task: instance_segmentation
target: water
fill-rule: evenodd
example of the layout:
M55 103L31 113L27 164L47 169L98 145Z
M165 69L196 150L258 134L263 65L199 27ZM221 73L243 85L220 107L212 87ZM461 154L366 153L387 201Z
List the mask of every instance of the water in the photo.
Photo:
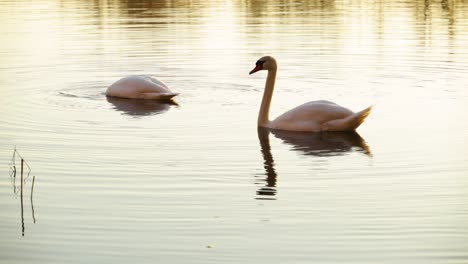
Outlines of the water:
M436 263L468 263L468 123L468 3L462 0L432 1L182 1L130 1L27 0L0 2L0 119L0 263ZM307 134L257 130L256 121L266 73L247 74L262 55L275 55L280 67L271 112L272 118L308 100L328 99L357 111L374 104L373 112L355 134ZM176 92L180 93L174 105L105 98L105 87L124 75L153 74L167 83ZM31 168L30 176L24 175L23 205L21 209L20 176L12 177L10 168L15 147ZM21 164L16 154L16 170Z

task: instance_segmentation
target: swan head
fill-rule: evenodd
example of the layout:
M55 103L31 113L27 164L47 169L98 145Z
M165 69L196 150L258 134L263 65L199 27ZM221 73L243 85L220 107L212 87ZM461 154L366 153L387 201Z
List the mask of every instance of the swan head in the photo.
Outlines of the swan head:
M250 71L249 74L252 74L258 71L263 70L276 70L277 66L276 60L273 57L269 56L263 56L265 57L261 57L256 63L256 64L255 68Z

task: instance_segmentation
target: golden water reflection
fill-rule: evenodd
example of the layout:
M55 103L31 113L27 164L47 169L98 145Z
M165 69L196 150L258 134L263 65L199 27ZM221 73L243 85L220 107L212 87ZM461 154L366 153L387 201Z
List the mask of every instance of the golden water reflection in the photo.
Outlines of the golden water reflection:
M182 251L203 263L213 262L213 256L221 262L251 263L260 262L282 263L294 259L301 263L320 262L335 263L349 260L362 263L384 262L393 259L424 263L466 258L467 234L465 230L467 191L466 143L467 119L468 3L463 0L446 1L404 0L297 1L197 0L175 1L11 0L2 2L0 10L0 79L1 145L7 160L14 145L19 146L41 175L34 196L38 222L34 225L34 207L24 200L25 240L20 235L20 194L12 194L8 184L0 184L1 234L2 257L12 263L95 262L105 263L146 262L154 258L167 263L178 262ZM331 134L300 135L279 131L259 131L260 152L255 123L264 83L263 76L247 77L253 61L266 54L274 55L281 65L272 108L272 115L310 100L331 100L356 110L372 103L376 109L359 131L370 144L357 135L335 136ZM182 94L175 100L182 106L105 98L106 86L125 75L148 74L160 77ZM203 250L206 243L213 243L216 256ZM24 186L28 198L32 183L31 177ZM252 201L252 197L259 199L280 199L276 201ZM13 189L18 189L20 181L13 178ZM232 254L232 249L245 254Z

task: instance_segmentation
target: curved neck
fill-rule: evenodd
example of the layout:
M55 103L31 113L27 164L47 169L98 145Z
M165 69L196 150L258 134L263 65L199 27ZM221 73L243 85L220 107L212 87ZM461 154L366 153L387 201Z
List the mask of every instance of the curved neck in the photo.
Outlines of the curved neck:
M267 126L269 122L269 112L271 103L272 95L274 90L274 86L276 77L276 73L277 69L275 68L268 70L267 80L266 78L266 80L264 92L260 108L258 119L258 126L264 127L268 127Z

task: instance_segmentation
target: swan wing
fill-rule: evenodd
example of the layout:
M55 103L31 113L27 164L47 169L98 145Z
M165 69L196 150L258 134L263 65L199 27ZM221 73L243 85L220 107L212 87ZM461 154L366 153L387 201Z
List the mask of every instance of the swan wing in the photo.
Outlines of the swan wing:
M341 119L353 114L353 111L329 101L325 101L314 101L303 104L292 109L279 116L274 120L270 122L269 127L276 129L280 129L294 131L304 131L317 132L322 131L322 124L332 120Z
M129 76L121 79L109 86L106 92L106 95L126 98L141 99L150 99L157 98L156 94L172 94L172 96L178 95L171 92L167 86L162 82L153 77L147 76Z
M331 120L326 122L322 125L322 130L325 131L349 131L354 130L361 125L370 113L372 106L369 107L361 111L345 117L340 119Z

